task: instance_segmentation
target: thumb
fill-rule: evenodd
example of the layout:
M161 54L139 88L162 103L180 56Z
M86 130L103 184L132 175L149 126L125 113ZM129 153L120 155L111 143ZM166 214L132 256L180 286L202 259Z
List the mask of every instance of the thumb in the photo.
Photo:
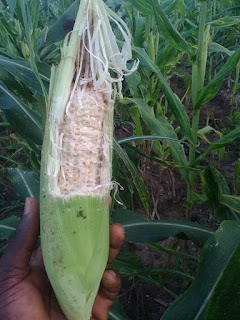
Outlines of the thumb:
M14 235L9 242L8 247L2 259L2 264L6 265L10 268L16 268L23 269L28 266L31 258L32 252L36 243L38 237L39 231L39 206L37 200L33 198L27 198L25 204L24 212L22 221L19 227Z

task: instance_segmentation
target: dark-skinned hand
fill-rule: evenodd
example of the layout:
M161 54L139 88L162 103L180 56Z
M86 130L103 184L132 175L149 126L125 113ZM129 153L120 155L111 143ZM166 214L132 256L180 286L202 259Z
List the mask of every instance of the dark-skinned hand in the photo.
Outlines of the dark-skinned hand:
M33 198L27 198L25 205L23 219L16 233L10 241L7 249L0 261L0 320L66 320L56 299L45 270L40 247L33 255L33 251L36 244L39 233L39 206L37 201ZM121 286L120 276L112 270L106 270L103 276L100 288L93 307L92 316L92 320L107 320L108 316L109 310L118 294ZM124 239L124 229L119 225L113 225L110 229L110 247L108 264L110 264L119 252Z

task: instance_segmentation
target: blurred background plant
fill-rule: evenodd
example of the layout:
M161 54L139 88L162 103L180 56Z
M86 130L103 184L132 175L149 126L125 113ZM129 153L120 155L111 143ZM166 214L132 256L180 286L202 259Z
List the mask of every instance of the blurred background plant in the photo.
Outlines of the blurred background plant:
M125 226L127 243L113 266L126 278L120 298L109 315L110 319L127 319L126 311L131 319L194 319L223 319L238 319L239 307L234 297L240 285L237 274L239 249L240 207L239 187L240 169L238 140L240 136L239 116L240 18L240 8L238 1L159 0L106 0L107 5L125 20L133 35L133 55L140 60L140 67L134 74L126 78L124 85L124 97L116 102L113 177L125 190L113 194L112 222L121 222ZM46 113L51 66L58 63L60 58L60 43L73 27L78 1L62 0L0 0L0 145L1 194L0 199L0 237L1 251L5 249L6 241L19 223L24 200L28 196L38 197L41 149ZM220 293L223 286L227 291L227 298Z

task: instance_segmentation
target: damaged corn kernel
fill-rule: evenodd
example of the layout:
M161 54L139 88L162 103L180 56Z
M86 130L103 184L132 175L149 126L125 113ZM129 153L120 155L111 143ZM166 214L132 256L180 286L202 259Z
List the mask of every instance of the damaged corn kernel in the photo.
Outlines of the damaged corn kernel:
M107 129L108 125L108 119L109 105L102 92L98 92L89 86L77 87L77 88L66 111L62 122L59 129L59 134L62 138L61 155L60 163L61 169L58 174L58 185L60 194L65 195L99 195L108 193L109 184L111 179L110 172L111 160L109 155L110 141L109 133ZM101 188L98 186L104 186Z

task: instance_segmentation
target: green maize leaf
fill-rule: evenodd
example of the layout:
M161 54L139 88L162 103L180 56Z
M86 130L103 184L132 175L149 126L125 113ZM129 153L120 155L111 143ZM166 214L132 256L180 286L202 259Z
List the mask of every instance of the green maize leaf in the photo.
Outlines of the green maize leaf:
M19 195L23 203L27 197L33 197L39 200L40 186L40 179L38 175L34 172L25 170L20 168L10 168L9 167L8 172L11 177L12 182L15 190Z
M135 72L126 78L126 81L128 85L130 91L133 97L138 96L138 88L140 84L141 86L141 77L140 75L137 71Z
M27 106L17 97L11 92L7 88L0 80L0 107L3 111L7 119L12 126L21 136L34 143L40 145L42 144L43 134L40 116L36 112L32 110Z
M138 106L142 117L145 122L148 126L156 135L168 137L170 139L178 140L174 129L164 116L160 119L155 118L148 105L144 100L138 99L129 99ZM182 168L186 168L188 165L185 155L183 147L179 144L172 141L169 141L169 146L171 155L176 165ZM188 175L187 171L183 169L178 169L186 181L188 180Z
M237 128L226 135L222 138L215 142L211 143L210 147L199 157L196 160L193 164L193 166L195 166L199 164L211 151L217 150L227 146L228 145L232 144L235 141L239 139L240 139L240 127L237 127Z
M198 109L203 105L212 99L217 93L220 89L225 79L236 67L239 62L240 58L240 48L238 48L238 50L231 56L218 73L207 86L200 91L196 104L196 109Z
M138 255L131 253L131 254L123 252L120 252L117 257L113 262L111 265L112 268L116 270L120 273L122 277L136 276L140 274L144 269L143 265L142 265L140 257Z
M12 216L0 221L0 239L3 240L9 240L13 234L16 230L16 229L20 223L21 219L20 218L15 216Z
M43 0L42 3L43 9L45 13L46 17L47 22L49 19L49 1L47 0Z
M49 46L55 43L59 42L64 39L64 38L68 32L65 31L64 26L68 20L73 20L76 18L77 2L78 1L75 1L58 20L49 30L47 34L41 37L38 42L38 46L39 48L44 46L45 47Z
M114 223L120 223L124 227L125 231L125 237L126 241L136 243L153 243L165 240L171 237L178 237L191 240L200 246L204 244L214 232L202 226L197 223L190 222L176 221L147 221L142 218L138 216L133 212L128 210L117 210L113 215L112 219Z
M122 5L122 1L120 0L106 0L106 2L109 8L113 10L116 13L120 10Z
M8 163L12 164L16 166L20 166L21 164L18 162L11 159L11 158L0 155L0 160L4 161L4 163Z
M179 98L175 95L167 81L156 65L152 62L150 58L147 54L145 50L141 48L133 47L133 49L137 54L140 61L143 66L151 70L158 75L159 80L161 85L161 88L166 97L167 100L170 108L177 122L181 128L184 134L189 140L191 142L193 141L191 132L189 119L185 109Z
M209 47L209 53L217 53L219 52L227 54L228 56L232 56L230 55L234 54L235 51L231 51L226 48L223 46L217 43L212 43Z
M113 146L114 150L118 156L123 162L131 175L135 186L138 192L140 198L144 206L145 210L149 213L151 212L151 200L145 185L136 167L132 161L130 159L127 154L122 148L116 140L113 141Z
M204 319L209 302L215 289L220 282L225 271L228 267L229 263L234 256L236 251L239 246L240 238L240 234L239 230L240 226L240 222L236 221L224 221L216 232L212 235L203 248L201 261L197 275L194 281L185 294L184 294L172 304L162 318L164 320L200 320Z
M221 139L211 144L210 148L211 150L215 150L226 146L233 143L235 140L240 139L240 126L239 126L228 134L226 135Z
M207 314L204 320L228 319L235 320L239 320L240 308L239 300L240 284L239 270L240 258L240 244L239 244L230 261L223 273L213 293L207 310Z
M140 155L146 158L163 165L167 167L172 168L174 167L174 163L172 162L170 162L164 161L156 157L153 157L148 155L137 148L129 144L125 144L125 146L124 147L128 149L133 150L135 153Z
M203 194L207 199L207 203L215 216L221 221L226 220L230 220L239 219L237 215L233 211L226 207L222 203L222 194L230 194L230 190L224 177L217 169L210 167L206 167L203 171L201 175L202 180L202 184Z
M186 13L187 6L185 4L184 0L179 0L177 6L179 11L181 15L181 19L182 25L185 25L185 21ZM182 35L183 37L183 34Z
M61 53L59 45L54 43L55 44L50 45L45 48L42 49L39 53L39 58L41 61L45 61L54 65L58 63L60 59L60 55Z
M10 9L12 14L14 14L16 6L16 4L17 0L8 0L9 6Z
M12 27L12 24L8 23L8 21L3 17L1 17L0 24L0 30L4 33L2 34L6 37L7 34L8 38L8 39L10 43L7 48L9 49L7 51L13 52L17 52L17 38Z
M21 13L23 20L23 24L26 36L27 44L29 51L29 57L30 65L35 75L38 80L42 90L45 99L45 103L47 106L48 98L47 89L46 89L44 84L41 78L41 76L36 63L36 55L34 43L34 31L35 29L34 22L32 19L29 6L27 4L27 0L22 0L20 3L20 7ZM37 18L36 18L38 21L39 14L39 10L38 8L40 4L38 0L37 4L35 4L36 8L35 9L37 13Z
M207 137L205 136L208 134L212 132L213 132L221 138L223 137L223 134L219 131L210 126L206 126L204 128L200 129L199 129L197 133L199 138L204 140L205 141L209 144L211 144Z
M192 281L194 279L190 275L180 271L172 269L148 268L144 267L141 262L138 256L137 255L120 253L111 265L111 267L119 272L122 277L128 277L135 276L139 277L144 276L153 277L158 276L162 274L172 275L188 279L188 280Z
M33 32L35 31L39 24L39 20L41 11L40 12L41 1L34 1L31 4L30 9L29 11L32 22L33 30Z
M13 60L17 60L17 57L19 60L19 56L18 58L14 53L6 51L6 49L2 48L0 48L0 54L4 56L5 57L7 57ZM0 24L1 26L1 22L0 20Z
M146 15L152 15L153 13L152 8L150 4L151 3L147 3L149 2L145 0L129 0L134 7L142 13Z
M168 254L172 256L177 259L181 259L181 258L195 264L197 264L199 263L199 259L196 255L192 255L184 253L181 252L174 249L166 248L167 247L160 245L162 244L148 244L147 247L152 250L159 252L163 252Z
M208 174L208 178L209 180L214 179L217 184L221 194L230 194L230 189L225 178L216 168L212 167L208 166L210 167L206 167L203 171L203 176L205 175L207 176ZM221 199L221 196L220 197Z
M196 57L197 58L192 61L192 102L193 100L194 112L196 108L196 103L198 95L198 93L204 86L206 72L206 68L208 55L208 46L210 38L210 26L205 27L205 22L207 10L207 5L205 2L200 5L200 16L198 42L198 48ZM193 131L195 130L194 128Z
M165 13L161 6L158 2L157 0L151 0L151 2L156 21L159 33L163 35L166 41L168 42L179 50L183 51L189 55L189 57L191 57L195 56L195 52L194 51L190 45L181 35L177 30L172 24Z
M28 62L17 60L13 60L0 55L0 65L1 69L6 71L13 75L15 77L19 79L30 87L33 91L34 93L35 91L42 95L42 91L41 86L30 66ZM45 66L44 74L40 73L41 78L46 81L48 82L50 81L49 77L46 76L46 68Z
M225 206L238 213L240 213L240 198L239 196L235 196L223 194L221 199L221 203Z
M210 25L215 28L225 28L240 24L240 18L239 16L235 16L229 17L225 16L227 17L220 18L220 19L209 22Z
M174 10L175 10L179 3L179 0L175 0L171 1L165 11L166 15L170 15L173 11Z
M143 136L143 131L142 126L140 113L137 107L134 106L129 109L129 113L133 120L135 125L134 134L138 136Z
M134 44L137 46L141 46L144 40L144 37L146 25L146 18L141 16L139 17L135 17L136 22L136 26L137 26L135 30L134 37ZM132 74L133 76L138 73L136 72ZM129 77L126 78L126 79L127 80Z
M120 253L117 258L118 261L115 260L114 267L117 268L121 269L119 270L122 274L123 277L127 274L131 274L131 270L133 274L136 274L136 270L143 269L140 260L138 256L132 254L128 254L120 252ZM165 290L169 295L176 299L178 296L163 286L161 282L159 280L159 274L157 274L149 275L147 271L146 274L138 274L138 278L142 281L156 287L156 288ZM121 258L121 262L119 261Z
M225 11L235 11L240 10L240 6L235 5L234 7L230 8L229 8ZM227 0L228 4L229 4L229 3ZM234 3L237 4L237 2ZM237 1L238 1L239 0L237 0Z
M112 216L112 223L118 223L123 224L121 223L126 223L130 222L131 223L132 221L137 222L144 222L146 221L143 217L138 215L134 212L130 210L126 209L117 209L119 210L115 210Z
M145 141L143 140L156 141L168 141L178 143L185 143L181 141L180 140L163 136L147 136L141 135L143 136L134 136L123 139L118 141L119 144L123 144L132 142Z

